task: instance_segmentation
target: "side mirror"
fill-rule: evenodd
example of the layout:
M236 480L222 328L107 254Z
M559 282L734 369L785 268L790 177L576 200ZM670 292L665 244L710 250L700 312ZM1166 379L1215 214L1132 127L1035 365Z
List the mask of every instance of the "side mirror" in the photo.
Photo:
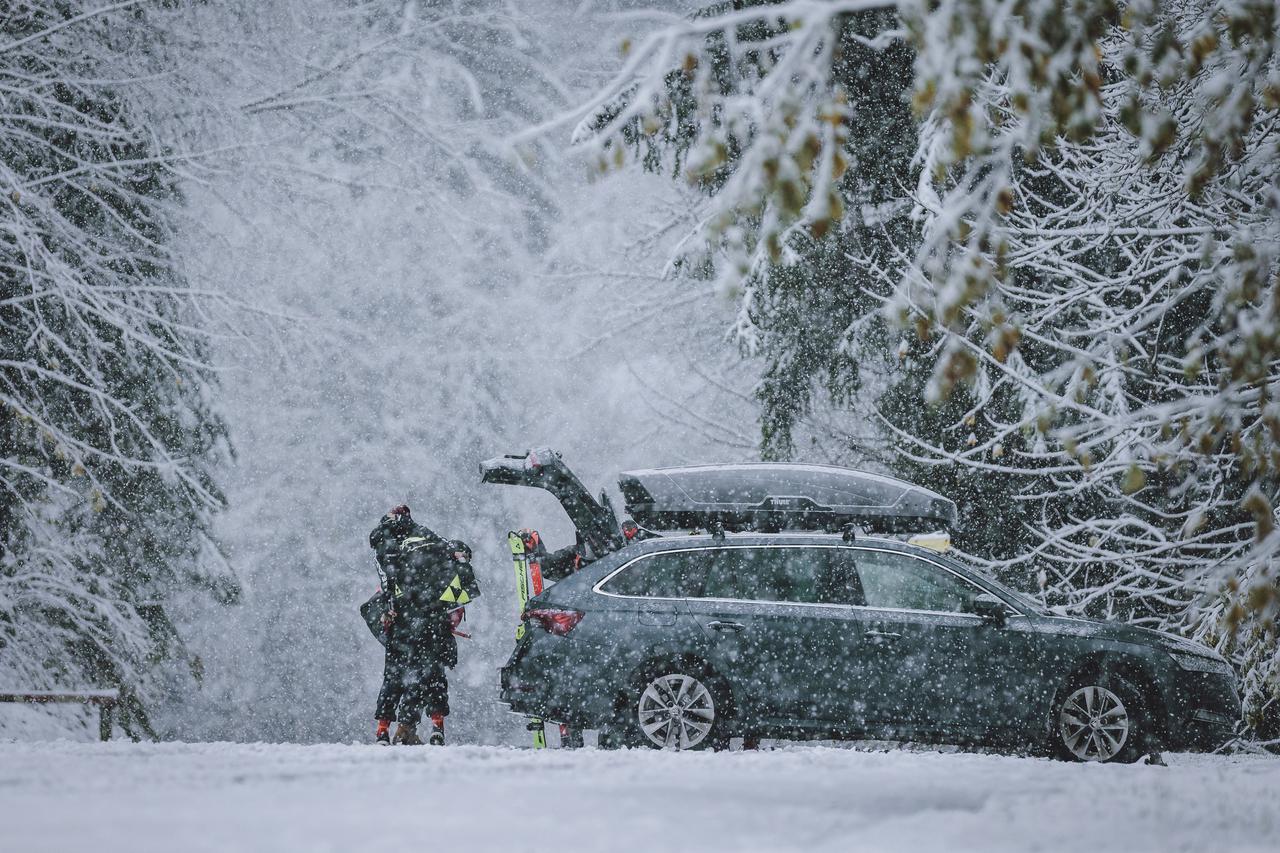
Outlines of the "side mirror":
M1005 603L989 593L983 593L974 597L971 602L971 612L981 618L985 623L992 624L998 627L1002 627L1007 623L1008 607Z

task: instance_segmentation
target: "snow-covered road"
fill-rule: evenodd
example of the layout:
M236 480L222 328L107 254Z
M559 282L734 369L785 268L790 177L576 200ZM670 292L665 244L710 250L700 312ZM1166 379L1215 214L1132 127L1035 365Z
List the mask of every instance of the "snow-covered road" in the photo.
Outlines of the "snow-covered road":
M961 754L862 751L801 746L760 753L672 754L643 751L534 751L484 747L416 748L207 744L59 744L0 743L0 850L9 851L301 851L472 851L735 850L923 851L927 850L1276 851L1280 845L1280 760L1263 757L1170 756L1171 767L1071 765L1044 760Z

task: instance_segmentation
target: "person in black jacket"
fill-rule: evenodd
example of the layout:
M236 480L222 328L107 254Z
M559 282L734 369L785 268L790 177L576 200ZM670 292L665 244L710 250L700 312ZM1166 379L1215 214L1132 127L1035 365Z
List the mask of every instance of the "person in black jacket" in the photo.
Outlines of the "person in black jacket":
M375 551L382 588L382 625L385 636L384 674L375 712L377 723L375 739L378 743L422 744L416 729L424 710L433 719L432 744L444 744L444 718L449 712L446 669L457 664L457 647L454 632L462 607L479 593L469 563L470 550L462 543L449 542L412 520L408 506L398 506L382 518L370 535L370 545ZM394 738L389 737L390 722L399 721Z

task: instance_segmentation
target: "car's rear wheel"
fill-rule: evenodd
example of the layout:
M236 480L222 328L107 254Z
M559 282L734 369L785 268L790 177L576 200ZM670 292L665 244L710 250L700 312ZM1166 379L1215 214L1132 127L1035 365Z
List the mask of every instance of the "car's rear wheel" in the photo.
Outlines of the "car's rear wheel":
M1117 675L1078 678L1072 681L1062 692L1054 714L1053 740L1056 754L1066 760L1089 762L1133 762L1142 756L1145 739L1146 714L1141 695L1137 689Z
M648 747L682 750L689 749L722 748L728 741L722 734L725 703L718 698L715 682L704 674L665 670L650 673L641 679L641 687L631 709L633 716L631 722L635 741Z

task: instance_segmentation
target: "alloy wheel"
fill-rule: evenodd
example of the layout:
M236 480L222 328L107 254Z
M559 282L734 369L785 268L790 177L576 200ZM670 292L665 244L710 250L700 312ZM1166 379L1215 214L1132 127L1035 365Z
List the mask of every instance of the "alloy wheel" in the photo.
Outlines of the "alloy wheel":
M1090 685L1075 690L1063 703L1059 716L1059 731L1063 744L1079 761L1108 762L1120 753L1129 737L1132 723L1129 712L1117 694L1102 686Z
M715 722L715 704L710 690L694 677L682 674L661 675L652 680L641 694L637 711L639 728L654 746L673 749L688 749L696 747L706 739Z

